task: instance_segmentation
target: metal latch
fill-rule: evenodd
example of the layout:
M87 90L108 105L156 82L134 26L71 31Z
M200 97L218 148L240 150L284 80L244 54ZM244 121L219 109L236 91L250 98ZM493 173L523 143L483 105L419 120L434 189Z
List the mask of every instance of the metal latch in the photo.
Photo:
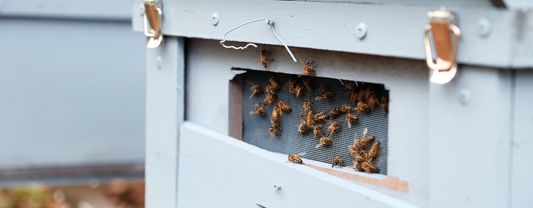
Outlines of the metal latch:
M443 84L447 83L455 77L457 70L456 56L460 33L459 29L455 24L454 15L443 7L441 10L429 11L427 14L429 18L430 24L426 26L424 37L424 41L427 65L433 70L430 80L432 83ZM434 46L437 56L435 60L432 55L432 50L428 34L431 30ZM451 31L452 37L450 34Z
M144 33L146 37L150 38L146 48L155 48L159 46L163 40L163 36L161 31L161 27L162 11L160 6L156 5L156 0L144 0L145 11L143 15L144 23Z

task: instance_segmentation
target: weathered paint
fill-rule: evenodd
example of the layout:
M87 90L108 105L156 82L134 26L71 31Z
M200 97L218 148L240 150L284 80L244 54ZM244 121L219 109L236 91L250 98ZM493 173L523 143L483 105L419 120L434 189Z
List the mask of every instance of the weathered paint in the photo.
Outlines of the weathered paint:
M508 207L509 193L509 161L511 118L512 80L511 71L500 70L492 68L483 68L467 66L461 66L457 77L446 85L430 84L430 185L430 207Z
M428 71L425 63L421 61L370 56L345 53L294 48L293 52L305 61L312 60L319 65L317 69L317 76L364 81L368 82L383 83L390 90L389 139L389 147L388 174L409 184L409 195L392 193L393 196L419 206L428 206L429 154L428 138L429 134L428 101ZM228 135L228 118L229 80L233 78L232 67L259 70L265 70L260 64L255 63L262 47L272 50L272 56L276 61L272 62L266 70L274 72L297 74L302 71L301 64L293 62L283 47L276 46L261 46L257 49L250 49L245 51L225 49L216 41L189 39L187 43L187 78L187 120L223 134ZM380 187L368 187L381 191Z
M268 207L348 207L352 206L371 207L416 207L410 204L370 189L354 184L342 179L303 165L294 165L290 163L286 163L287 155L270 152L200 126L190 122L185 122L181 129L180 136L180 158L178 178L178 207L254 207L256 203ZM273 184L281 184L282 189L278 191L274 190ZM209 163L203 163L199 161L209 161ZM349 200L336 200L338 199L351 199Z
M182 38L168 37L162 45L155 49L151 49L147 50L146 61L146 144L146 170L145 174L146 180L146 207L176 207L176 192L178 153L179 128L184 118L184 55L183 51L184 45Z

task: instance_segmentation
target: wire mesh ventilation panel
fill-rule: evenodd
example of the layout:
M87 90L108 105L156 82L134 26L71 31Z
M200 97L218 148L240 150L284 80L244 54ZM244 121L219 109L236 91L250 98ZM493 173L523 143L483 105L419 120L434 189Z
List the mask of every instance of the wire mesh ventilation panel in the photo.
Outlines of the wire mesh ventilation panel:
M303 152L307 153L301 158L318 161L331 164L336 156L343 156L346 166L352 166L354 158L349 153L348 146L353 144L354 135L357 131L359 140L361 138L364 128L368 128L368 134L375 136L375 141L381 142L381 151L375 160L379 169L379 174L387 175L388 131L388 115L378 105L369 113L362 112L358 114L358 121L352 123L352 127L349 129L343 113L334 119L330 118L330 122L341 121L343 125L331 135L333 145L314 148L319 143L320 135L313 140L313 130L308 130L297 138L298 128L295 124L300 124L301 110L305 98L311 99L311 106L318 112L325 111L329 114L333 107L339 107L345 104L355 106L350 99L349 91L339 79L309 77L312 91L302 90L303 94L298 97L290 93L285 85L291 77L296 77L295 75L249 70L247 71L243 76L243 113L243 141L269 151L286 154L297 154ZM256 94L249 100L251 94L249 81L255 84L261 84L263 89L270 84L269 80L270 76L275 76L281 86L281 90L277 91L278 98L271 104L264 107L267 115L263 117L259 115L249 115L254 109L253 103L262 103L267 93ZM270 117L274 106L280 99L285 101L293 109L288 112L284 112L279 123L283 128L280 135L277 139L269 134L269 128L271 124ZM388 93L382 84L356 82L358 86L363 88L371 86L379 93L388 97ZM314 100L320 95L318 88L323 85L333 95L333 99ZM327 134L328 123L324 123L323 133ZM302 79L298 77L298 83Z

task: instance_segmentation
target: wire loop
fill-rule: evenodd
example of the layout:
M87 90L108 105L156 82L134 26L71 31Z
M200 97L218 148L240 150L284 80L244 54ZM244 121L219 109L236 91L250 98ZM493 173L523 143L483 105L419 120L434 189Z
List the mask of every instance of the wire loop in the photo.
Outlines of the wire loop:
M274 22L272 19L268 18L260 18L252 20L251 20L236 26L227 31L224 35L224 39L220 41L220 44L225 48L230 48L238 50L243 50L249 47L250 46L257 48L257 44L249 43L243 47L229 46L228 46L224 44L226 40L226 35L232 31L237 29L245 25L255 22L263 20L265 21L265 23L271 26L272 31L277 38L284 46L295 63L296 62L298 61L296 59L288 47L285 43L279 36L275 30L274 26Z

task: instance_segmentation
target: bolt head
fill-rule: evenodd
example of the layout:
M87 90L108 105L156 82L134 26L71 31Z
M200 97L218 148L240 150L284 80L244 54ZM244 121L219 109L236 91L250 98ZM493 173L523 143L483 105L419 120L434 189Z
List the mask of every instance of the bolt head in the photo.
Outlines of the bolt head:
M219 21L219 14L216 12L215 11L212 15L212 22L213 26L217 26Z
M362 39L366 36L368 28L367 27L366 23L362 22L358 24L356 28L356 33L355 31L356 36L360 39Z
M489 19L485 18L483 18L479 20L478 25L478 32L480 36L484 38L490 35L490 33L492 29L492 25Z

